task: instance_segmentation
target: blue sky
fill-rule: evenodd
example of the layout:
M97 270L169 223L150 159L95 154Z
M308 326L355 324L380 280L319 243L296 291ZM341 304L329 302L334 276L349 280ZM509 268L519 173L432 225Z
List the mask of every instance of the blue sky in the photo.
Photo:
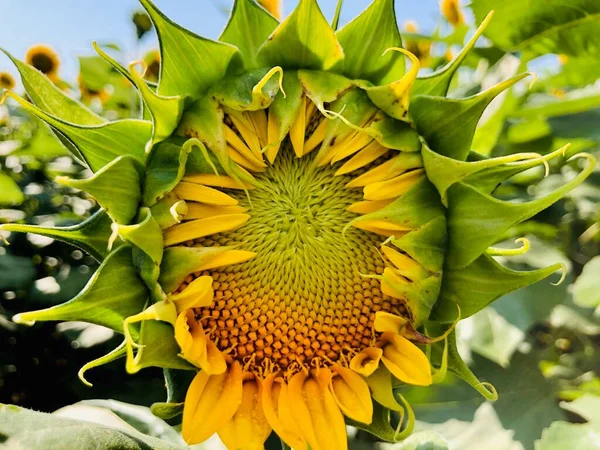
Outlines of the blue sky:
M100 43L116 43L124 50L128 60L137 59L144 51L157 46L154 34L147 36L138 47L136 41L134 28L130 21L131 14L140 7L136 0L62 0L58 1L38 0L0 0L0 8L3 18L0 28L0 46L22 59L28 47L37 43L46 43L58 50L62 61L61 76L67 80L73 80L77 71L77 56L94 54L90 41L96 40ZM227 20L226 11L234 0L154 0L155 4L169 17L183 26L199 34L213 39L218 37ZM396 0L397 17L400 24L408 20L415 20L423 30L432 30L439 21L438 0ZM340 24L344 24L370 4L372 0L345 0ZM325 16L331 18L335 9L336 0L319 0ZM17 74L7 57L0 55L0 71L6 70ZM290 13L299 0L284 0L285 13Z

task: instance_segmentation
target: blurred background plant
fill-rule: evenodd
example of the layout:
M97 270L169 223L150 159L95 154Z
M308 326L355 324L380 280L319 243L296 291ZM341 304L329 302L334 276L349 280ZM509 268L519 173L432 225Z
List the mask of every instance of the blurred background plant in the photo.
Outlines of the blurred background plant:
M403 391L415 408L418 421L416 433L402 444L376 444L377 438L359 430L350 430L352 449L384 448L395 449L518 450L599 449L600 420L600 173L597 168L590 178L561 201L510 232L499 246L514 247L513 240L525 236L531 244L529 252L502 263L537 269L558 261L564 263L564 274L555 274L554 282L564 279L557 287L545 280L509 295L459 325L460 352L467 356L481 380L494 383L501 397L492 405L449 374L447 382L432 388L411 388ZM441 68L454 57L489 10L496 10L495 18L453 81L452 89L457 95L474 94L525 69L537 73L533 85L518 84L497 98L486 111L475 136L473 149L483 156L498 156L525 151L545 154L570 142L568 156L584 151L600 156L600 7L594 1L574 0L579 9L558 6L550 12L537 0L473 0L468 10L454 0L441 0L438 26L428 31L410 19L402 24L405 47L419 57L423 75ZM3 233L7 245L0 245L0 401L46 412L58 411L59 416L88 419L132 434L133 430L162 439L165 445L182 446L178 433L151 414L147 407L164 399L164 382L161 371L147 368L135 377L127 376L122 364L115 363L88 372L94 389L85 386L76 378L79 367L117 346L119 340L104 328L76 323L42 324L26 329L9 321L15 313L61 303L75 295L94 272L97 262L82 252L49 237ZM86 178L85 168L72 158L56 136L41 122L12 104L0 106L0 222L75 225L94 213L98 205L84 194L52 182L57 175ZM77 80L62 80L59 56L50 47L38 46L30 51L29 60L62 88L109 119L138 116L141 102L131 84L98 56L81 56ZM516 176L499 188L502 196L520 202L544 195L574 177L579 170L577 159L564 168L552 166ZM137 55L144 62L148 83L157 82L160 62L157 50ZM153 27L144 12L135 12L130 18L138 40L144 39ZM20 89L10 73L0 72L0 88ZM264 6L281 15L280 4L268 1ZM203 446L219 449L217 441ZM118 52L118 45L101 44ZM108 401L89 401L93 398L112 399Z

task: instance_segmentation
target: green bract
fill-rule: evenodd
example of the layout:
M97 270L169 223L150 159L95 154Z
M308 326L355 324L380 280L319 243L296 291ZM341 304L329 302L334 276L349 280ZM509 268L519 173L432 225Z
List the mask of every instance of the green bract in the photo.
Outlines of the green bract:
M103 325L123 334L125 320L169 298L189 274L225 265L224 254L238 249L227 247L190 247L182 245L163 245L164 233L181 222L189 210L185 200L174 191L184 177L200 175L228 175L240 183L253 183L253 177L228 156L223 117L269 108L269 122L276 125L262 151L272 164L278 147L287 137L309 98L328 120L322 145L316 150L315 163L324 162L330 147L357 132L366 134L384 147L398 152L392 170L424 168L424 175L409 190L379 210L358 216L347 225L370 226L374 223L398 223L410 230L390 243L424 268L419 280L402 284L382 274L385 283L402 295L415 327L434 335L448 334L444 344L422 339L437 371L433 380L440 380L449 369L491 400L497 397L494 388L478 381L458 355L452 325L458 317L469 317L505 294L538 281L561 269L560 263L532 272L517 272L500 265L492 256L520 253L492 248L512 228L560 199L589 175L595 163L591 156L580 154L588 162L577 177L546 196L520 204L495 197L495 188L515 174L563 157L564 148L544 156L528 153L485 160L471 144L482 112L497 95L529 75L521 74L468 98L448 98L447 94L452 77L491 19L489 14L463 51L442 69L414 80L419 64L412 55L407 73L401 37L397 28L393 0L376 0L354 20L336 32L327 22L315 0L301 0L295 11L280 23L252 0L236 0L228 23L218 42L203 38L171 22L148 0L140 0L153 22L159 38L161 58L160 78L157 87L144 81L136 63L125 68L96 45L99 54L137 87L151 120L127 119L108 122L69 97L38 71L9 55L20 73L31 103L11 92L4 93L50 125L76 158L94 173L90 178L80 181L60 178L59 182L90 193L102 208L81 225L67 228L49 228L17 224L1 225L2 230L46 235L81 248L102 263L80 295L60 306L14 316L16 322L31 323L40 320L80 320ZM196 368L180 357L170 321L140 320L126 322L131 339L106 356L85 366L81 372L128 354L127 368L132 373L149 366L183 370ZM373 391L377 403L371 425L355 424L386 440L398 440L411 431L396 433L389 424L390 409L397 408L398 400ZM169 403L155 406L157 414L171 417L178 413L183 398L169 394ZM371 376L385 378L389 373L377 372Z

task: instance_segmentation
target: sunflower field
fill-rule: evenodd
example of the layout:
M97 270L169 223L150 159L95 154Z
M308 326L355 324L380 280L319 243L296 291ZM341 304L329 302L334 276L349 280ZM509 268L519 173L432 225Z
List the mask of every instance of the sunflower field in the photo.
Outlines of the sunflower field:
M0 77L0 449L404 450L600 450L600 173L596 162L600 154L600 1L594 0L439 0L416 1L270 0L196 1L198 14L216 14L226 26L218 36L183 27L163 11L182 7L162 0L140 0L137 11L108 2L114 20L126 21L131 40L124 47L102 37L59 50L43 42L1 42ZM407 14L427 7L437 15L423 25Z

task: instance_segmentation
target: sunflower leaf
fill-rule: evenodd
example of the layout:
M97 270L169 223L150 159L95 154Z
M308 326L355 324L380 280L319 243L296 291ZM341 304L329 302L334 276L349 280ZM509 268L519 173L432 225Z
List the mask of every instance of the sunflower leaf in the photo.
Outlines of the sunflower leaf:
M106 120L71 98L44 75L33 67L25 63L20 61L14 57L4 49L0 49L8 56L15 65L21 75L22 81L28 95L35 105L47 113L61 118L65 121L80 125L97 125L105 123Z
M342 48L338 42L334 31L329 24L320 9L316 0L300 0L297 7L275 30L264 44L259 49L257 58L261 66L269 67L280 66L286 69L329 69L344 57Z
M107 245L111 232L111 220L104 210L100 210L80 224L67 227L51 227L11 223L0 225L0 230L15 232L31 233L55 239L72 245L86 252L99 261L102 261L109 253Z
M477 124L483 112L492 100L500 93L529 75L525 72L498 84L487 90L470 97L459 99L455 99L425 95L420 95L413 98L410 104L409 113L420 135L424 137L429 147L438 153L459 160L465 160L470 151L473 138ZM455 123L462 123L458 128Z
M235 45L240 51L244 64L246 70L259 67L256 57L258 50L278 25L278 21L264 9L257 5L255 1L251 0L236 0L233 6L230 18L224 30L219 39L219 41Z
M22 203L25 199L25 197L18 185L8 174L0 172L0 206L11 205L18 205Z
M130 156L120 156L95 173L92 177L83 180L71 179L64 177L58 177L57 182L87 192L96 199L113 221L120 224L127 224L135 217L141 197L140 181L140 174L143 170L137 160Z
M404 56L396 52L383 53L390 47L402 47L402 39L397 24L393 0L375 0L367 9L336 33L338 40L344 51L345 57L331 69L352 79L363 79L378 84L386 84L400 78L404 72Z
M421 148L421 144L418 133L408 123L392 118L382 113L378 113L368 127L364 130L373 136L379 143L388 148L410 152L418 152Z
M206 92L211 86L224 77L232 60L240 53L234 46L224 43L213 41L199 36L177 25L160 12L150 0L140 0L140 2L148 12L157 31L161 53L161 67L160 80L157 93L163 96L198 96Z
M529 285L546 278L556 271L562 268L562 264L555 264L539 270L522 272L509 269L500 264L487 254L483 254L465 267L456 267L449 263L446 266L440 296L431 314L432 320L440 322L452 322L456 319L457 305L460 307L461 317L465 318L474 314L504 295L508 293Z
M18 314L12 318L16 323L32 323L36 321L82 321L107 327L119 333L123 333L123 321L128 317L138 313L142 310L147 299L148 293L144 283L139 278L133 265L131 246L121 246L106 258L81 292L73 299L63 304L46 309ZM133 327L132 332L137 333Z
M550 53L566 54L571 56L600 55L600 35L598 31L600 24L600 4L594 0L571 0L567 2L557 1L549 3L532 0L473 0L470 6L478 23L491 10L495 10L495 18L484 35L500 48L509 51L522 51L527 58Z

